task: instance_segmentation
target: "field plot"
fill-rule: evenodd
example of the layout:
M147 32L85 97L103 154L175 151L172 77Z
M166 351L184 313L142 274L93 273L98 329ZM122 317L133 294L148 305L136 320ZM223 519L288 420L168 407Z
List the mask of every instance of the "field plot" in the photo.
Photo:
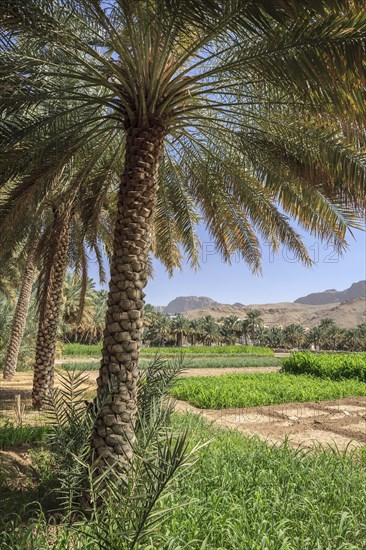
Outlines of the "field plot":
M291 384L286 387L281 385L289 376L275 373L268 375L253 375L245 374L225 375L228 369L211 369L216 376L202 376L208 371L197 369L185 373L186 377L173 392L180 400L183 389L186 400L189 392L197 399L201 398L196 388L209 386L216 388L213 396L217 402L222 387L221 401L226 394L232 399L241 394L241 399L246 398L243 387L249 392L254 383L257 391L251 395L252 405L244 407L238 406L228 406L219 410L217 406L208 406L204 409L196 407L181 400L177 401L177 410L194 412L218 426L237 430L246 435L257 435L262 439L278 445L288 437L293 446L311 447L318 443L335 445L344 450L348 445L357 446L366 442L366 384L353 380L342 382L323 381L303 376L291 376ZM11 382L1 381L0 386L0 419L15 419L14 397L19 393L26 408L24 418L25 423L40 424L44 423L44 416L30 408L32 374L28 372L20 372ZM94 395L98 372L94 370L86 373L89 377L85 388L90 398ZM282 403L267 406L252 402L255 397L264 404L266 399L282 398ZM322 392L321 402L315 402L306 397L310 390L320 399L319 386ZM267 381L267 392L272 388L268 383L268 377L272 384L274 394L266 396L263 381ZM295 402L296 391L303 402ZM56 375L56 384L59 384L59 375ZM306 387L303 383L303 379L308 383ZM314 386L319 393L315 394ZM193 380L192 373L197 376ZM231 380L229 386L227 379Z
M316 354L308 352L298 352L293 354L289 357L282 360L283 370L285 372L295 374L309 374L313 376L335 380L349 379L354 378L366 382L366 353L334 354L326 354L322 353Z
M227 372L233 369L256 369L271 368L277 370L280 368L280 360L274 357L268 356L240 356L234 355L208 356L189 356L184 359L184 369L190 371L193 369L208 369L213 371L216 370L228 369ZM65 370L98 370L100 365L100 360L87 358L65 359L57 360L57 366ZM145 368L153 360L152 358L142 357L139 361L140 368ZM173 358L165 358L170 361Z
M178 399L184 400L199 408L210 409L224 409L232 407L247 407L277 404L292 402L320 401L355 396L366 396L366 383L353 379L336 381L312 377L304 375L296 375L277 373L236 373L234 374L226 374L220 377L190 377L180 381L178 385L173 389L173 395Z
M186 355L211 355L261 355L274 356L274 352L269 348L261 346L229 345L214 345L210 346L198 345L179 348L181 347L142 347L140 351L141 356L153 356L157 354L165 356L178 355L182 353ZM100 357L102 348L101 344L86 345L74 343L72 344L65 344L63 348L63 357Z

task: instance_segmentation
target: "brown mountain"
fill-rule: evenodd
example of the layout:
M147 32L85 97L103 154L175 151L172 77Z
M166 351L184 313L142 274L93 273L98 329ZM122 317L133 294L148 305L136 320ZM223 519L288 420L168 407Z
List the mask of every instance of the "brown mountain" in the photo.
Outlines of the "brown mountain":
M188 296L182 296L176 298L170 302L164 309L164 314L176 314L185 312L190 310L206 308L218 306L223 305L219 303L208 297Z
M366 280L351 285L348 289L342 291L332 290L316 293L298 299L294 302L288 302L269 304L261 304L245 305L238 303L232 305L219 303L208 297L188 296L177 297L168 304L162 311L166 314L172 314L183 313L190 318L202 317L208 315L218 318L234 314L240 318L245 318L248 311L252 309L259 310L266 326L285 326L293 323L297 323L309 328L318 324L322 319L327 317L333 319L341 328L352 328L366 321Z
M295 303L298 303L310 305L319 305L343 302L348 302L353 300L362 299L366 301L366 279L353 284L348 288L342 291L338 291L334 289L327 290L323 292L313 293L295 300Z
M227 305L220 305L213 307L185 311L185 315L190 318L198 318L208 315L212 315L215 319L231 315L235 315L239 318L245 318L248 311L252 309L258 309L263 319L266 326L285 326L294 323L310 328L318 324L323 318L331 318L342 328L352 328L362 323L366 322L366 304L365 299L360 299L342 303L318 305L319 306L287 302L270 304L255 304L246 306L238 307Z

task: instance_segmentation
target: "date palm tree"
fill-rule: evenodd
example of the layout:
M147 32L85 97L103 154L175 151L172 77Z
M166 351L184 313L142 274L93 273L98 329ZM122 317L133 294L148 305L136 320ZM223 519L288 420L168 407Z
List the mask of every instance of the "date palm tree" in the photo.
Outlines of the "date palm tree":
M210 346L215 342L218 342L220 339L220 334L219 325L212 315L208 315L203 317L201 321L202 333L203 338L205 343Z
M196 345L197 341L202 337L202 332L203 332L201 320L199 319L193 319L189 320L189 333L190 341L191 345Z
M248 345L248 341L250 330L250 321L247 317L246 319L242 319L238 321L237 326L238 334L241 338L242 342L246 345Z
M36 271L36 260L37 238L33 234L31 239L26 248L26 257L19 294L16 307L14 312L11 329L8 341L6 354L3 367L3 378L9 380L13 377L17 367L18 358L25 330L27 317L30 304L32 289Z
M283 335L285 342L289 344L290 347L295 347L300 348L306 339L306 333L304 327L298 324L290 324L283 329Z
M249 310L246 315L246 319L248 322L250 329L250 335L252 343L253 344L255 344L256 338L256 330L262 327L263 325L263 320L261 316L260 311L256 309L252 309L254 310Z
M235 344L236 340L239 319L234 315L230 315L225 317L220 328L220 333L224 342L227 344Z
M187 249L193 251L192 210L203 214L209 231L226 261L237 251L257 272L260 268L259 234L277 249L281 242L306 264L312 263L301 238L291 224L290 217L315 236L332 241L338 251L345 247L347 228L355 226L364 201L365 166L361 148L364 143L363 56L366 23L363 3L357 0L299 2L294 0L266 2L187 0L119 0L103 3L99 0L5 1L0 19L3 30L0 74L4 74L2 112L19 105L52 104L62 96L75 99L74 110L89 108L91 117L73 130L83 142L88 131L99 132L97 108L103 104L105 117L124 137L124 164L119 191L103 355L98 382L98 396L104 405L96 422L93 444L102 464L118 458L122 467L132 456L137 400L138 359L143 325L143 303L149 254L154 248L164 252L164 242L173 243L178 234L171 214L158 240L153 221L159 214L159 195L172 206L163 212L178 212L175 218L183 230L180 235ZM34 56L28 54L34 43L43 45ZM78 87L70 86L70 78L78 79ZM175 246L176 262L182 252ZM57 87L49 81L57 74Z
M180 314L173 318L171 325L171 330L172 334L175 334L176 338L176 343L177 347L182 347L183 343L183 338L188 335L189 331L189 320L185 316Z

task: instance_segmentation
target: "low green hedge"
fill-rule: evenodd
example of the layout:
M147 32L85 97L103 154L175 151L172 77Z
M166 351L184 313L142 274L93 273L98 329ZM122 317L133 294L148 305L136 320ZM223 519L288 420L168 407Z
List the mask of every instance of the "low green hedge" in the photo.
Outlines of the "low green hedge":
M141 350L141 355L153 355L157 354L166 355L176 355L182 353L182 352L187 355L215 355L228 354L247 355L251 354L256 355L274 355L274 352L268 348L260 346L247 346L241 345L221 346L215 345L213 346L192 346L180 348L178 347L163 347L159 348L155 347L143 347ZM102 344L88 345L74 343L72 344L65 344L63 347L63 357L97 357L101 355Z
M322 353L316 354L308 352L298 352L291 355L291 356L282 360L282 370L287 373L296 374L310 374L314 376L336 380L349 379L354 378L366 382L366 354L328 354Z

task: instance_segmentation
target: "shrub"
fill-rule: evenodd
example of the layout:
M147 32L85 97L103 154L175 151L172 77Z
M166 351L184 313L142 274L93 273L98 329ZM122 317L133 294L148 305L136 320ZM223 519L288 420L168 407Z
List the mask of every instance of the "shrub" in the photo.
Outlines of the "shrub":
M287 373L298 374L308 374L322 378L327 378L333 380L351 379L354 378L366 382L366 354L323 354L325 353L316 354L308 352L293 353L289 358L282 359L282 370Z

